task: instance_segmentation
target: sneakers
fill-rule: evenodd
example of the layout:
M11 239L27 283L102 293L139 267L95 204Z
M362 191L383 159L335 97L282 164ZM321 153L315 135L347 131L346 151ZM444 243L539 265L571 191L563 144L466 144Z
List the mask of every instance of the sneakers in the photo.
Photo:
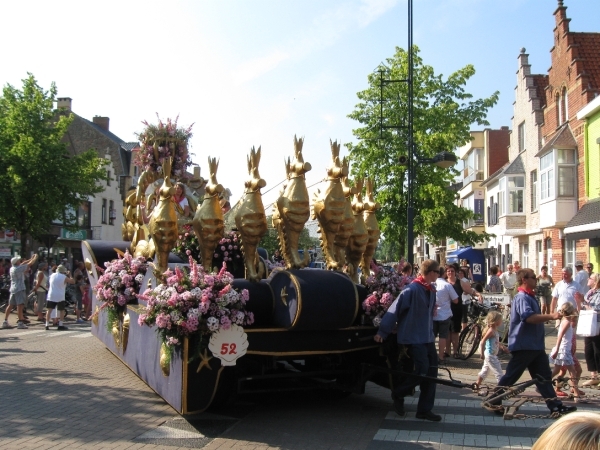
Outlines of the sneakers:
M573 406L570 406L562 405L558 407L554 407L551 411L553 413L558 413L562 415L577 411L577 407Z
M11 328L11 327L6 320L2 323L2 328L5 329Z
M48 330L46 331L50 330L50 327L49 326L45 326L45 330Z
M68 327L61 325L60 324L57 328L57 330L61 331L68 330Z
M86 323L83 319L77 319L76 322L77 324L81 324Z
M582 382L582 386L592 386L599 385L600 383L600 379L596 378L591 378L593 379L588 380L583 383Z
M437 422L441 421L442 417L441 415L437 415L431 411L427 411L429 412L417 412L416 414L416 418L430 421Z
M556 395L557 397L561 397L564 398L569 397L569 394L563 391L559 391L561 390L557 391L556 390Z
M28 329L28 327L24 322L20 321L17 324L17 329Z

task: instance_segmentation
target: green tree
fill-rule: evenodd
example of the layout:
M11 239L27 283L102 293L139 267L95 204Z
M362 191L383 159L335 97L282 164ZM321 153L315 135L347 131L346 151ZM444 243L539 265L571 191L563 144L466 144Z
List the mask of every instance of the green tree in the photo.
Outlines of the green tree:
M399 164L400 156L409 157L407 124L408 112L408 84L404 82L385 83L382 90L380 80L406 80L408 76L408 54L404 49L396 48L396 53L368 77L369 88L356 94L360 101L349 117L359 122L362 126L352 131L360 142L346 144L350 152L353 175L368 176L374 178L376 189L376 199L382 206L378 213L379 224L385 239L399 242L397 258L406 253L407 215L407 166ZM476 72L471 64L453 73L446 79L435 73L432 67L423 64L418 47L413 46L413 137L416 158L430 158L441 151L450 151L469 142L471 138L469 133L471 124L487 126L486 115L488 110L497 103L499 94L495 92L488 98L472 100L472 95L465 91L465 84ZM448 236L468 245L490 239L490 234L479 234L464 229L463 222L475 217L472 212L456 205L456 192L449 188L458 172L454 169L441 169L434 166L417 165L413 185L413 203L415 210L414 227L415 235L424 234L433 242L438 243Z
M56 95L56 85L52 83L50 90L46 91L40 87L32 74L28 74L20 90L8 84L4 87L0 101L0 224L6 228L15 230L21 234L21 255L27 255L26 240L29 235L37 237L48 232L53 221L57 219L64 220L67 227L75 227L75 215L71 212L77 210L82 201L87 201L88 197L103 191L103 187L98 182L106 177L105 162L93 150L74 156L70 156L62 139L72 119L72 115L65 115L54 110Z
M270 258L273 256L275 250L280 249L277 230L272 227L272 216L267 216L267 223L269 226L268 230L261 240L259 246L267 250ZM314 238L309 235L309 230L305 227L300 234L299 243L299 250L312 250L320 245L318 238Z

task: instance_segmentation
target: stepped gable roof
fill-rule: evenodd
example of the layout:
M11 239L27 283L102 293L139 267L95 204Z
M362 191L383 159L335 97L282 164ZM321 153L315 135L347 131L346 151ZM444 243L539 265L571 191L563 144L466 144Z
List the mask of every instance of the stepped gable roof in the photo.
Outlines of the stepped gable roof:
M549 84L548 77L549 76L541 74L533 75L533 80L536 91L537 98L540 99L540 107L542 108L546 106L546 96L545 91Z
M549 151L553 148L564 148L571 149L569 148L577 149L577 144L575 139L570 128L566 122L548 141L535 156L539 157Z
M481 183L481 187L487 186L496 179L503 175L526 174L525 167L523 161L522 156L524 152L519 153L516 158L512 161L510 161L503 166L493 174Z
M600 33L594 32L572 32L573 40L575 45L578 45L577 53L583 65L584 73L588 77L589 85L587 86L583 86L584 90L588 89L600 91L600 63L598 56L600 53Z

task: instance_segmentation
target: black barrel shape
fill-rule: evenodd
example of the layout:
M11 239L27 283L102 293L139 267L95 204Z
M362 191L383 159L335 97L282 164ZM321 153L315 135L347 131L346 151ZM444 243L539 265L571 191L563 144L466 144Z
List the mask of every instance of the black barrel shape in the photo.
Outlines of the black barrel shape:
M275 302L273 291L270 285L266 281L252 282L242 278L240 279L234 279L232 283L233 288L240 292L244 289L247 289L249 293L249 299L245 306L247 311L252 312L254 316L254 323L248 328L267 327L274 327L274 322L273 318L274 314Z
M344 328L351 326L355 320L359 310L359 299L356 286L349 277L340 273L318 269L303 269L299 270L280 271L269 280L275 296L275 324L280 327L301 330L330 330Z

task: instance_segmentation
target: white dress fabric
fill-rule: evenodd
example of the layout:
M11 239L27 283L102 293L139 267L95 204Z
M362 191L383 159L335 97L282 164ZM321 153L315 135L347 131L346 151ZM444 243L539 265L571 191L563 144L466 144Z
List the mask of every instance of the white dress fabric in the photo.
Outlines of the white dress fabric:
M574 365L574 362L572 353L573 333L573 329L570 325L562 338L558 348L558 352L556 358L549 357L550 363L560 366L567 366ZM556 349L556 345L550 352L552 355Z

